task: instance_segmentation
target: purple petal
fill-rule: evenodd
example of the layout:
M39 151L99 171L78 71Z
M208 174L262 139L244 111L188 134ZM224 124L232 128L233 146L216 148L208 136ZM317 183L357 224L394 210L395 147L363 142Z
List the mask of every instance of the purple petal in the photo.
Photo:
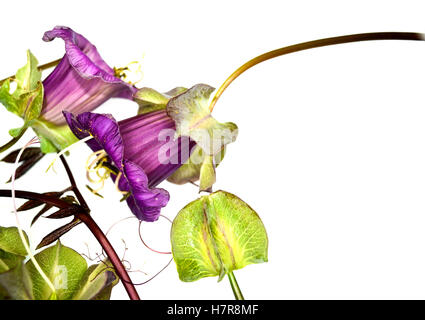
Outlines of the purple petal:
M136 116L119 122L120 131L124 142L125 158L132 161L141 167L149 178L149 186L154 187L164 180L180 167L189 157L192 150L196 143L185 136L174 140L175 126L174 121L167 115L165 111L158 111L150 113ZM164 155L165 151L167 151L168 155Z
M99 54L95 46L91 44L88 40L81 35L66 27L55 27L54 29L45 33L43 37L43 41L50 41L57 37L62 38L65 42L66 54L58 65L54 70L43 82L45 91L44 106L42 111L42 115L44 119L59 125L65 123L62 115L62 111L66 110L77 114L83 112L92 111L110 98L117 97L132 99L137 89L118 78L114 74L114 70L106 64Z
M90 135L94 138L86 142L93 151L104 149L116 166L120 169L122 168L123 155L124 153L122 140L116 120L111 115L86 112L76 116L68 112L64 111L65 118L70 128L77 138L82 139Z
M148 179L142 168L130 161L126 160L124 163L124 174L127 181L128 182L131 195L127 200L128 205L132 211L140 220L145 221L152 222L157 220L160 214L161 208L166 206L169 200L169 194L166 190L158 188L150 189L148 186Z

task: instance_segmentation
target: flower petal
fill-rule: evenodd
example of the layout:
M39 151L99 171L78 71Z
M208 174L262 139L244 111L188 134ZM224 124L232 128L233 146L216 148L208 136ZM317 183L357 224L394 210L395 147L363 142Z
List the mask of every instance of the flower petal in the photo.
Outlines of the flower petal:
M122 80L114 76L114 70L106 64L106 62L102 59L95 46L88 41L85 37L75 32L70 28L62 26L56 26L55 28L44 33L43 40L48 42L58 37L65 41L66 56L69 62L80 75L85 78L101 77L105 82L117 83L115 82L123 82Z
M43 82L45 93L44 106L42 111L42 115L44 119L59 125L65 122L62 115L62 111L66 110L77 114L83 112L92 111L110 98L115 97L133 99L133 95L138 89L114 76L114 70L106 64L99 54L95 46L90 43L86 38L67 27L55 27L54 29L46 32L43 37L44 41L51 41L58 36L65 41L66 54L58 65L54 70Z
M118 124L111 114L99 114L88 112L83 113L77 116L75 116L71 113L64 111L64 115L69 126L73 133L80 139L82 139L90 135L94 138L86 142L93 151L104 149L116 166L121 169L122 165L124 150L122 139L119 131Z
M152 222L157 220L160 214L161 208L166 206L169 200L169 194L166 190L158 188L149 189L148 184L148 179L142 168L130 161L126 160L124 162L124 175L128 182L131 195L127 200L128 205L132 211L140 220L145 221Z
M173 120L168 116L164 110L136 116L119 122L120 131L123 139L125 152L124 157L132 161L142 167L149 179L149 186L153 187L157 185L169 176L181 166L189 157L195 142L187 137L174 138L175 130L175 125Z

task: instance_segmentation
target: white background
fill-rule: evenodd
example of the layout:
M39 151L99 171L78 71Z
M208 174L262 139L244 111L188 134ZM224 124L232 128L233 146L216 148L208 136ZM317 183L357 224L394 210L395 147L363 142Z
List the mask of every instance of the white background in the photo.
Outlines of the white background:
M281 57L255 67L235 81L217 103L213 115L220 121L234 121L240 130L237 142L229 147L225 160L218 169L216 190L221 189L237 194L258 212L268 230L269 244L269 263L249 266L235 273L246 299L424 299L425 294L425 97L423 93L425 76L425 44L421 42L381 41L326 47ZM292 44L331 36L374 31L425 31L423 1L208 1L120 1L11 1L2 5L0 79L10 75L24 64L28 47L43 64L62 56L65 49L61 40L45 43L41 40L43 33L57 25L66 25L87 37L111 66L123 66L134 60L141 60L145 76L141 84L164 92L176 86L189 86L202 82L218 87L227 76L244 62L266 51ZM193 283L180 282L173 262L160 276L138 289L142 299L233 299L227 279L217 284L217 278L203 279ZM103 191L104 199L97 198L86 190L84 163L90 152L85 145L72 149L69 162L92 210L94 218L105 231L114 223L131 214L110 181ZM150 252L137 240L138 221L131 219L119 224L109 235L120 255L124 252L123 238L129 248L126 257L131 263L132 270L142 270L148 274L133 273L135 282L147 279L163 266L171 257ZM54 156L49 155L26 176L17 181L17 188L39 192L57 190L69 185L59 162L55 171L44 172ZM198 197L196 187L189 185L181 187L162 183L171 194L171 200L163 213L171 219L187 203ZM162 218L158 223L141 225L145 240L156 249L169 250L169 223ZM87 254L86 242L93 255L101 250L84 226L80 225L63 238L63 244ZM134 115L137 108L131 101L111 100L98 111L114 113L118 120ZM22 120L3 110L0 117L0 143L8 141L8 129L19 126ZM63 222L41 219L30 232L34 244ZM0 225L15 225L11 200L2 199ZM11 165L1 164L0 181L6 181L12 169ZM113 299L127 299L126 293L121 285L113 290ZM35 211L19 214L26 230ZM28 131L19 145L33 137Z

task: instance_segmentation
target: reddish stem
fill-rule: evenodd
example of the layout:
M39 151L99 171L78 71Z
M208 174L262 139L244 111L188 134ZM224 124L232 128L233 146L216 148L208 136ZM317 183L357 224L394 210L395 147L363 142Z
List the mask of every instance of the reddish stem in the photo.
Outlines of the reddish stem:
M106 253L108 257L114 267L117 274L121 280L131 300L140 300L138 293L133 284L126 270L117 254L109 241L103 232L89 214L82 212L84 213L77 213L75 216L83 222L89 229L96 238Z
M118 276L122 282L131 300L141 300L126 270L117 254L108 239L96 223L89 214L83 211L75 213L75 217L82 221L86 225L96 238L108 256ZM59 208L66 208L70 206L70 204L60 199L46 195L25 191L15 190L15 197L31 200L38 200L50 204ZM0 197L12 197L11 190L0 190Z

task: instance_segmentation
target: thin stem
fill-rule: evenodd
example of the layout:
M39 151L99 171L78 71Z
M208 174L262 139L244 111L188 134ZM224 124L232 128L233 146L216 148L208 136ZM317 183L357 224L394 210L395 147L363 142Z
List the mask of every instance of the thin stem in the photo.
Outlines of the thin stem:
M0 148L0 153L1 153L7 150L11 147L17 142L18 142L21 137L23 136L26 131L26 129L23 129L18 136L17 136L13 138L8 142L2 146ZM0 84L1 86L1 82Z
M84 208L88 210L89 209L87 204L85 200L82 195L77 186L71 170L64 156L60 154L60 158L65 169L71 184L72 190L75 194L78 200L83 207Z
M59 64L62 59L62 58L55 60L42 65L38 66L38 70L41 71L48 69L55 66ZM0 85L2 85L6 80L10 79L14 79L15 77L15 75L8 77L2 80L0 80Z
M268 52L254 58L245 63L230 75L220 87L211 101L209 109L212 111L218 99L229 85L239 76L247 70L260 63L276 57L309 49L339 44L363 41L378 40L400 40L425 41L425 34L418 33L398 32L378 32L376 33L366 33L349 35L327 38L301 43L285 47Z
M15 190L15 197L30 200L37 200L52 205L61 209L67 208L71 205L70 204L60 199L50 196L43 194L42 194L26 191ZM12 197L12 191L10 190L6 190L2 189L4 190L0 190L0 197Z
M234 272L229 272L228 275L229 280L236 300L244 300L243 294L242 293L240 289L236 279L233 273Z
M109 241L103 232L89 214L83 212L76 214L76 217L86 224L89 229L96 238L109 258L117 274L121 280L131 300L141 300L126 270L117 254Z

